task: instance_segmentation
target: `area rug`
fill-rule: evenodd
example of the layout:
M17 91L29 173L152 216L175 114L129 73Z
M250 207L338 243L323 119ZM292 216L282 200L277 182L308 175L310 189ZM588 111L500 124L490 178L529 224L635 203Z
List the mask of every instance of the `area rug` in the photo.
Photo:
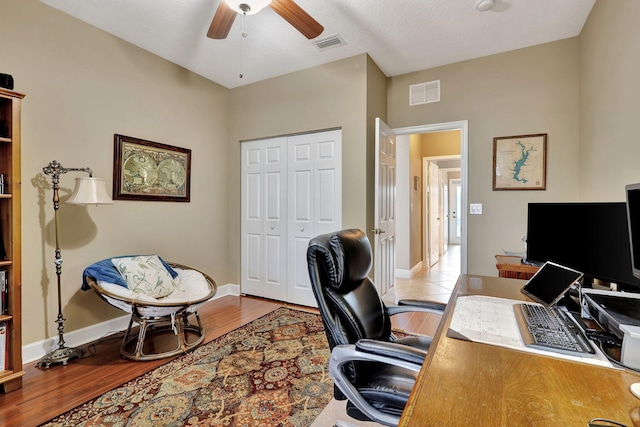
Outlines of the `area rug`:
M333 384L328 372L329 349L320 315L282 307L135 379L48 422L42 426L114 427L135 426L212 426L309 427L333 397Z

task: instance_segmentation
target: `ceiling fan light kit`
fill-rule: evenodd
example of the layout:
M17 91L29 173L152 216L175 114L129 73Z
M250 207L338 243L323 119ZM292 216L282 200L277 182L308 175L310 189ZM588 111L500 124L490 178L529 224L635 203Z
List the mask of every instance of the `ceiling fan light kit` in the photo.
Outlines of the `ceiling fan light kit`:
M292 0L222 0L219 4L209 29L206 36L213 39L225 39L228 35L237 14L246 15L258 13L262 9L268 6L302 34L309 39L317 37L324 31L324 27L319 23Z
M486 11L492 9L494 5L494 0L478 0L476 6L477 10L482 11Z
M273 0L224 0L228 6L238 13L243 13L247 15L252 15L257 13L269 5Z

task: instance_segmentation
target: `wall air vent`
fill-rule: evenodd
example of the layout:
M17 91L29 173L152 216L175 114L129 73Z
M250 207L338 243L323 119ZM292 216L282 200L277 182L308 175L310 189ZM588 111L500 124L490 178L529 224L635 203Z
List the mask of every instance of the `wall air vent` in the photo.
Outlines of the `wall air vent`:
M311 42L321 51L330 49L341 46L346 45L346 43L340 35L336 34L331 36L315 40Z
M428 82L412 85L409 86L409 105L412 106L429 103L438 102L440 101L440 79L435 81Z

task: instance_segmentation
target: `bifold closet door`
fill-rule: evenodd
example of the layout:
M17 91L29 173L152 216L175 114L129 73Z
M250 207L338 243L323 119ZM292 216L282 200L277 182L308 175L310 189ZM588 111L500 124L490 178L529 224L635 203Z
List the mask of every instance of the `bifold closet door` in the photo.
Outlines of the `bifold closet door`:
M310 285L307 266L306 253L309 240L316 235L341 229L342 203L342 153L341 130L335 130L277 138L244 142L241 148L242 201L241 205L241 293L313 307L317 305Z
M287 211L288 219L287 235L288 247L288 276L287 280L288 302L310 306L317 306L310 283L306 255L309 240L317 235L339 230L342 224L342 153L341 130L329 131L292 136L288 138L288 207Z
M241 227L242 231L241 254L241 293L279 300L287 293L286 284L286 263L287 201L286 197L287 187L287 137L245 142L241 145Z

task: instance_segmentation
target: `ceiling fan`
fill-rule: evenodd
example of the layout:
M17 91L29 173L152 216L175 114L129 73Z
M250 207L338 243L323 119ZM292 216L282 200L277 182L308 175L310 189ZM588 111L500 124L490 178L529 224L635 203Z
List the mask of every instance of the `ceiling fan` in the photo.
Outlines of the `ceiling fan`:
M220 3L213 18L211 25L207 33L207 37L214 39L225 39L228 34L235 19L238 14L244 14L248 15L257 13L265 7L268 6L288 22L308 39L312 39L320 35L325 28L292 0L220 0Z

